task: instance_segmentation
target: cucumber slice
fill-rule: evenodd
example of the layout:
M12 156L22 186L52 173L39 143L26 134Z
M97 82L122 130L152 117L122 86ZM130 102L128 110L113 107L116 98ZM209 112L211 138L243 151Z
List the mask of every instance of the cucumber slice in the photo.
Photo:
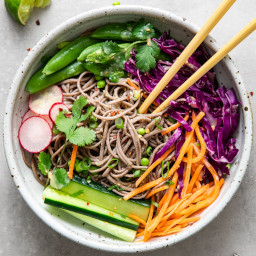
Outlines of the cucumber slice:
M44 203L64 209L72 211L78 213L82 214L104 221L130 229L134 230L138 230L139 223L130 218L126 217L103 208L88 202L71 196L61 191L53 189L53 188L49 186L44 190L43 195Z
M84 222L89 224L97 228L114 236L122 240L129 242L133 242L135 239L137 231L136 231L119 226L108 222L103 221L90 217L80 214L71 211L65 210L64 211L68 213L74 217L79 219Z
M70 195L83 200L88 201L96 205L117 213L127 216L129 216L129 214L133 214L137 216L146 221L148 217L150 206L150 200L132 200L124 201L122 197L108 190L101 185L92 181L89 183L87 183L86 179L80 177L76 175L73 178L73 179L68 186L62 188L61 190L69 194Z

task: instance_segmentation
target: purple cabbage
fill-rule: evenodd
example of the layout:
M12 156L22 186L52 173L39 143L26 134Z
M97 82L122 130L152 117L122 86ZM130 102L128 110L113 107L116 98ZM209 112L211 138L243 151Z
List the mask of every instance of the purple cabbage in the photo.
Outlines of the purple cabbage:
M174 145L177 140L181 135L182 134L182 130L181 128L177 128L176 130L170 138L159 152L157 152L154 158L154 162L155 161L163 155L170 147Z
M201 111L205 112L205 116L199 123L202 135L206 143L208 154L208 159L216 169L219 175L228 174L227 163L232 163L238 153L236 146L236 140L233 136L238 126L239 120L239 107L240 103L237 98L233 89L227 90L224 86L219 87L214 71L209 71L175 101L172 101L167 112L170 116L181 123L184 129L176 142L176 154L178 154L184 138L185 130L190 131L191 120L185 123L183 119L188 112L193 111L197 114ZM184 48L182 44L169 37L166 32L158 39L152 39L157 43L161 50L170 56L170 61L157 60L156 67L148 72L144 73L137 69L135 56L136 52L132 49L130 58L125 64L125 70L130 73L132 77L138 81L140 86L145 92L150 93L169 69ZM166 99L182 84L198 69L209 59L208 53L200 46L190 58L186 64L182 67L156 99L156 102L160 104ZM181 174L184 170L181 166L179 170L181 180ZM205 171L206 177L209 176L207 170Z

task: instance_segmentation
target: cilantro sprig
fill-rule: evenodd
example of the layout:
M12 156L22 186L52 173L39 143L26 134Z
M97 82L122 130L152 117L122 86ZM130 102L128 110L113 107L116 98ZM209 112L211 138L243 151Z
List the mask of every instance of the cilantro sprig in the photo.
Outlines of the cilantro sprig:
M156 57L160 54L160 50L159 46L153 41L149 40L148 41L146 45L139 46L137 51L136 58L136 66L140 71L144 72L148 72L150 69L155 67L156 63Z
M38 160L39 160L38 167L42 174L44 175L48 175L48 174L50 170L52 165L51 158L50 154L43 151L41 152L40 152Z
M67 116L65 112L60 112L56 118L56 121L55 121L57 129L62 132L66 135L66 142L68 141L75 145L82 146L88 145L92 143L96 139L96 135L95 131L92 130L87 127L77 127L77 124L81 122L86 120L94 110L96 108L92 106L91 106L87 108L85 114L83 114L83 110L84 108L87 104L87 100L83 97L79 97L79 99L74 102L72 109L72 115L68 116Z

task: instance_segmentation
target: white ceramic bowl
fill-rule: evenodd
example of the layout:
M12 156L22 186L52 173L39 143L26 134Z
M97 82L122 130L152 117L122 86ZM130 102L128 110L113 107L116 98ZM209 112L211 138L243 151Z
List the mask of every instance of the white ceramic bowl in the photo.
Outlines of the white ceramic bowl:
M24 199L34 212L48 225L61 234L74 241L87 246L102 250L120 252L134 252L151 250L172 245L192 235L204 227L217 216L230 200L239 186L247 167L252 143L252 116L247 93L238 71L229 57L227 57L215 67L219 84L234 88L242 104L240 109L241 117L237 135L239 154L231 169L231 175L227 178L225 183L217 200L201 214L201 220L177 234L166 237L156 238L146 243L127 243L108 236L89 226L83 226L81 222L68 215L60 210L45 206L42 199L43 187L37 183L31 171L23 161L20 146L17 138L18 130L23 115L27 109L28 95L24 89L28 80L35 71L39 68L41 57L54 51L58 42L69 40L74 38L88 29L97 27L104 24L112 22L124 22L132 20L136 20L142 17L150 21L161 31L170 31L172 36L186 44L199 29L184 18L178 17L172 13L150 8L138 6L118 6L95 10L77 16L63 23L41 39L31 51L20 67L16 75L10 91L8 99L4 124L4 145L10 171L17 186ZM203 42L210 54L218 49L213 38L209 37Z

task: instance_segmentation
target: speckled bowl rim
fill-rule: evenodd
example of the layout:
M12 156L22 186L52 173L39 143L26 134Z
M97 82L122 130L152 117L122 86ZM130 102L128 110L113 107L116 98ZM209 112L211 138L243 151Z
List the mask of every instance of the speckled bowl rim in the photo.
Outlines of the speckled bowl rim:
M85 240L73 232L71 232L65 227L51 219L46 220L44 211L37 204L33 203L33 199L27 190L24 181L19 174L19 171L13 157L15 154L12 142L12 118L14 102L23 76L27 71L33 62L48 43L60 34L66 29L70 29L78 23L85 22L96 16L113 15L121 12L125 13L148 14L163 18L165 17L170 18L178 24L186 27L191 31L195 33L200 29L186 19L177 16L173 13L153 8L141 6L119 6L117 7L107 7L80 14L62 23L41 39L34 47L25 59L17 72L10 89L6 105L6 111L4 121L4 144L5 152L10 171L17 186L19 186L19 191L26 202L29 206L43 221L57 232L74 241L87 246L97 249L114 252L139 252L157 249L172 245L185 239L199 231L213 220L224 208L228 203L238 188L246 170L249 160L252 143L252 114L247 92L244 86L237 86L240 93L241 100L244 106L248 106L248 111L242 110L247 134L244 139L244 145L248 150L242 153L238 166L239 170L231 183L229 190L215 208L208 213L207 218L191 226L190 228L167 239L165 237L157 241L145 243L127 243L115 246L104 243L94 240ZM229 71L235 79L236 83L241 82L241 78L231 58L227 57L224 61ZM211 48L218 50L217 42L209 36L205 41L208 46L211 41Z

